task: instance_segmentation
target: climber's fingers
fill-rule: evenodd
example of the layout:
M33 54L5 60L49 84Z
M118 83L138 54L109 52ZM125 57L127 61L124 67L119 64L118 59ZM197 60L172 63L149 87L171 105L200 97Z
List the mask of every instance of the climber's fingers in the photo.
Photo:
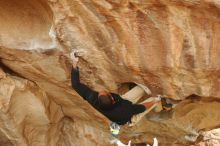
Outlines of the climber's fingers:
M76 52L71 52L70 55L70 57L73 62L73 63L77 63L79 60L78 55L77 57Z

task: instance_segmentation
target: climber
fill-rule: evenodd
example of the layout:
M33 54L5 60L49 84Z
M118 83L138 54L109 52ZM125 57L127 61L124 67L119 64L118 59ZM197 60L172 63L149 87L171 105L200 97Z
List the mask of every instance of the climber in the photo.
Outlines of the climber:
M80 84L79 73L79 69L77 65L79 58L76 53L73 52L69 55L71 55L72 63L71 80L73 89L85 100L87 100L93 107L104 115L110 120L120 125L123 125L131 121L132 116L143 112L147 109L151 107L158 102L160 102L156 99L150 102L148 102L141 104L133 104L129 101L122 98L117 94L113 93L110 93L106 91L102 91L98 92L94 91L85 85L81 83Z

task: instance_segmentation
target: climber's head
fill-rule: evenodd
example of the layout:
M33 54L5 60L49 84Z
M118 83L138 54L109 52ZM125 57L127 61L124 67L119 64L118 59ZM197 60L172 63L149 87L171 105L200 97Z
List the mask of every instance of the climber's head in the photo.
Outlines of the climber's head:
M115 101L111 94L109 92L105 91L100 91L98 95L98 99L99 103L101 109L106 110L108 110L112 108L115 103Z

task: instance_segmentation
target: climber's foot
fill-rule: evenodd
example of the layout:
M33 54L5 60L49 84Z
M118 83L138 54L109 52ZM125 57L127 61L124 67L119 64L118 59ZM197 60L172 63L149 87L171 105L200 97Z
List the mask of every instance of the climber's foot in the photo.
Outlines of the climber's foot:
M162 104L163 110L166 110L167 111L172 109L173 107L174 106L170 103L167 103L166 99L165 98L161 98L161 102Z

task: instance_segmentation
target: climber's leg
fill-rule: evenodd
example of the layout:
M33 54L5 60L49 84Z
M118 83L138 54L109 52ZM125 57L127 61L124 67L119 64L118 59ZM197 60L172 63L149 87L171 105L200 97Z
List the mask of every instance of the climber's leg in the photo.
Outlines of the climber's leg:
M152 110L155 109L157 109L158 112L162 110L161 102L159 101L153 104L151 103L154 102L157 97L151 97L142 102L142 104L147 104L147 102L149 103L149 107L145 110L145 112L138 114L133 116L131 120L131 124L129 124L129 126L133 126L139 122L144 116Z
M164 98L160 98L162 97L158 95L157 97L151 97L142 102L141 104L147 104L152 101L158 100L157 105L155 108L152 109L156 112L159 112L163 109L161 100ZM148 108L147 107L147 109L148 109Z

